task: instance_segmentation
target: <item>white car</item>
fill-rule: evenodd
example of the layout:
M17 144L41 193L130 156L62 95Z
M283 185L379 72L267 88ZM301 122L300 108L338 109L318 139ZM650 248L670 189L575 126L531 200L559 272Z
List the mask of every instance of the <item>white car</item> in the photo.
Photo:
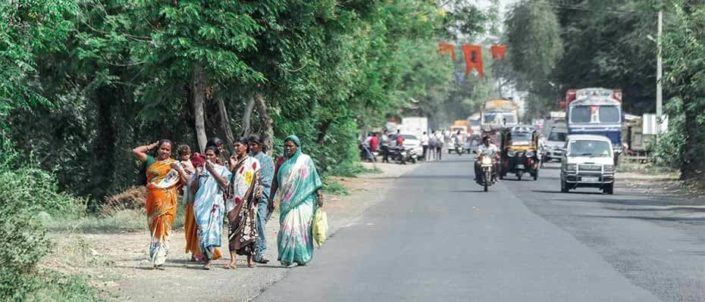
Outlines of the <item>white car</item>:
M564 151L565 142L567 135L567 129L563 126L554 126L546 133L546 137L543 140L543 146L542 155L544 156L544 160L547 162L554 160L561 160L565 150Z
M410 149L414 150L417 156L420 156L423 152L423 148L421 144L421 142L417 136L413 134L411 134L401 133L402 137L404 137L404 142L403 144L405 149Z
M562 159L560 179L561 183L561 192L565 193L572 189L580 187L589 187L601 189L605 194L613 194L615 175L614 157L612 145L610 139L604 136L590 135L568 135L564 148L566 151Z

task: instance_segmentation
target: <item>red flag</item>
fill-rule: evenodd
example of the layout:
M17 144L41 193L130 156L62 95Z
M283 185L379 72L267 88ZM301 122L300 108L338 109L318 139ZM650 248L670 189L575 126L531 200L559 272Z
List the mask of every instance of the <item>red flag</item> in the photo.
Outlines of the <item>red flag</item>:
M495 44L491 46L491 50L492 58L496 60L499 59L501 59L500 60L505 58L506 50L506 46L502 44Z
M440 42L438 48L439 46L439 52L442 54L446 54L450 53L452 60L455 61L456 59L455 46L452 44L444 42Z
M484 74L482 54L482 50L479 45L475 45L463 44L463 51L465 59L466 65L466 69L465 71L466 75L473 69L477 70L479 77L483 78Z

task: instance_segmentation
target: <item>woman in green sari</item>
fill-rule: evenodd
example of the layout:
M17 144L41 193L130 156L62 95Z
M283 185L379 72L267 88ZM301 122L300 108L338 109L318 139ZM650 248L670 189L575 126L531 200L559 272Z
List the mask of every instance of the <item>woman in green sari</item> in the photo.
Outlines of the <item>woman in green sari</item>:
M274 202L280 204L280 229L277 240L278 246L278 259L282 265L287 266L294 264L305 265L312 259L314 247L312 229L312 220L315 210L323 204L320 191L322 184L312 159L301 151L301 142L297 136L291 135L285 139L284 148L286 159L278 170L272 192Z

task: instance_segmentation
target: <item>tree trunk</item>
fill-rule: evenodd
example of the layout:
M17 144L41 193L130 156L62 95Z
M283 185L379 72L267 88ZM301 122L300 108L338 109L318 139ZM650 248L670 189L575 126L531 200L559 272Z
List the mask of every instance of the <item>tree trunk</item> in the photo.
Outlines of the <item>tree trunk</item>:
M245 137L250 135L251 131L251 119L252 113L254 109L255 103L255 99L253 98L249 98L243 115L243 120L242 127L241 136Z
M325 137L331 125L331 121L323 121L321 124L320 128L319 126L319 131L317 139L317 143L319 144L323 144L325 139Z
M271 155L271 151L273 150L273 141L274 135L273 126L273 122L267 111L268 108L264 98L260 93L255 94L256 108L258 113L259 119L259 128L262 132L261 134L264 141L265 149L267 153Z
M207 138L205 126L205 115L204 111L206 94L205 96L205 74L201 65L199 64L194 64L192 71L191 88L194 110L195 129L200 152L205 152L205 147L207 142Z
M220 123L221 131L225 134L225 138L227 142L228 146L232 146L235 140L230 124L230 120L224 100L223 96L217 96L217 102L220 118Z

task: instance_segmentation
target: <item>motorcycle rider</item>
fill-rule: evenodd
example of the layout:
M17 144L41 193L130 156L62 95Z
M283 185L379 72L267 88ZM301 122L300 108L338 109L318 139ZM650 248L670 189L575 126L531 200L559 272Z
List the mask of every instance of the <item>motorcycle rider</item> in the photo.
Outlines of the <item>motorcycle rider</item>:
M461 151L464 151L465 145L464 147L465 140L464 136L459 129L452 137L455 150L459 155Z
M482 174L482 170L480 160L480 156L490 156L494 159L493 168L493 177L497 171L499 156L499 149L496 145L492 143L489 136L483 136L482 141L483 143L478 147L476 152L475 169L475 181L479 183L481 180L480 175Z

